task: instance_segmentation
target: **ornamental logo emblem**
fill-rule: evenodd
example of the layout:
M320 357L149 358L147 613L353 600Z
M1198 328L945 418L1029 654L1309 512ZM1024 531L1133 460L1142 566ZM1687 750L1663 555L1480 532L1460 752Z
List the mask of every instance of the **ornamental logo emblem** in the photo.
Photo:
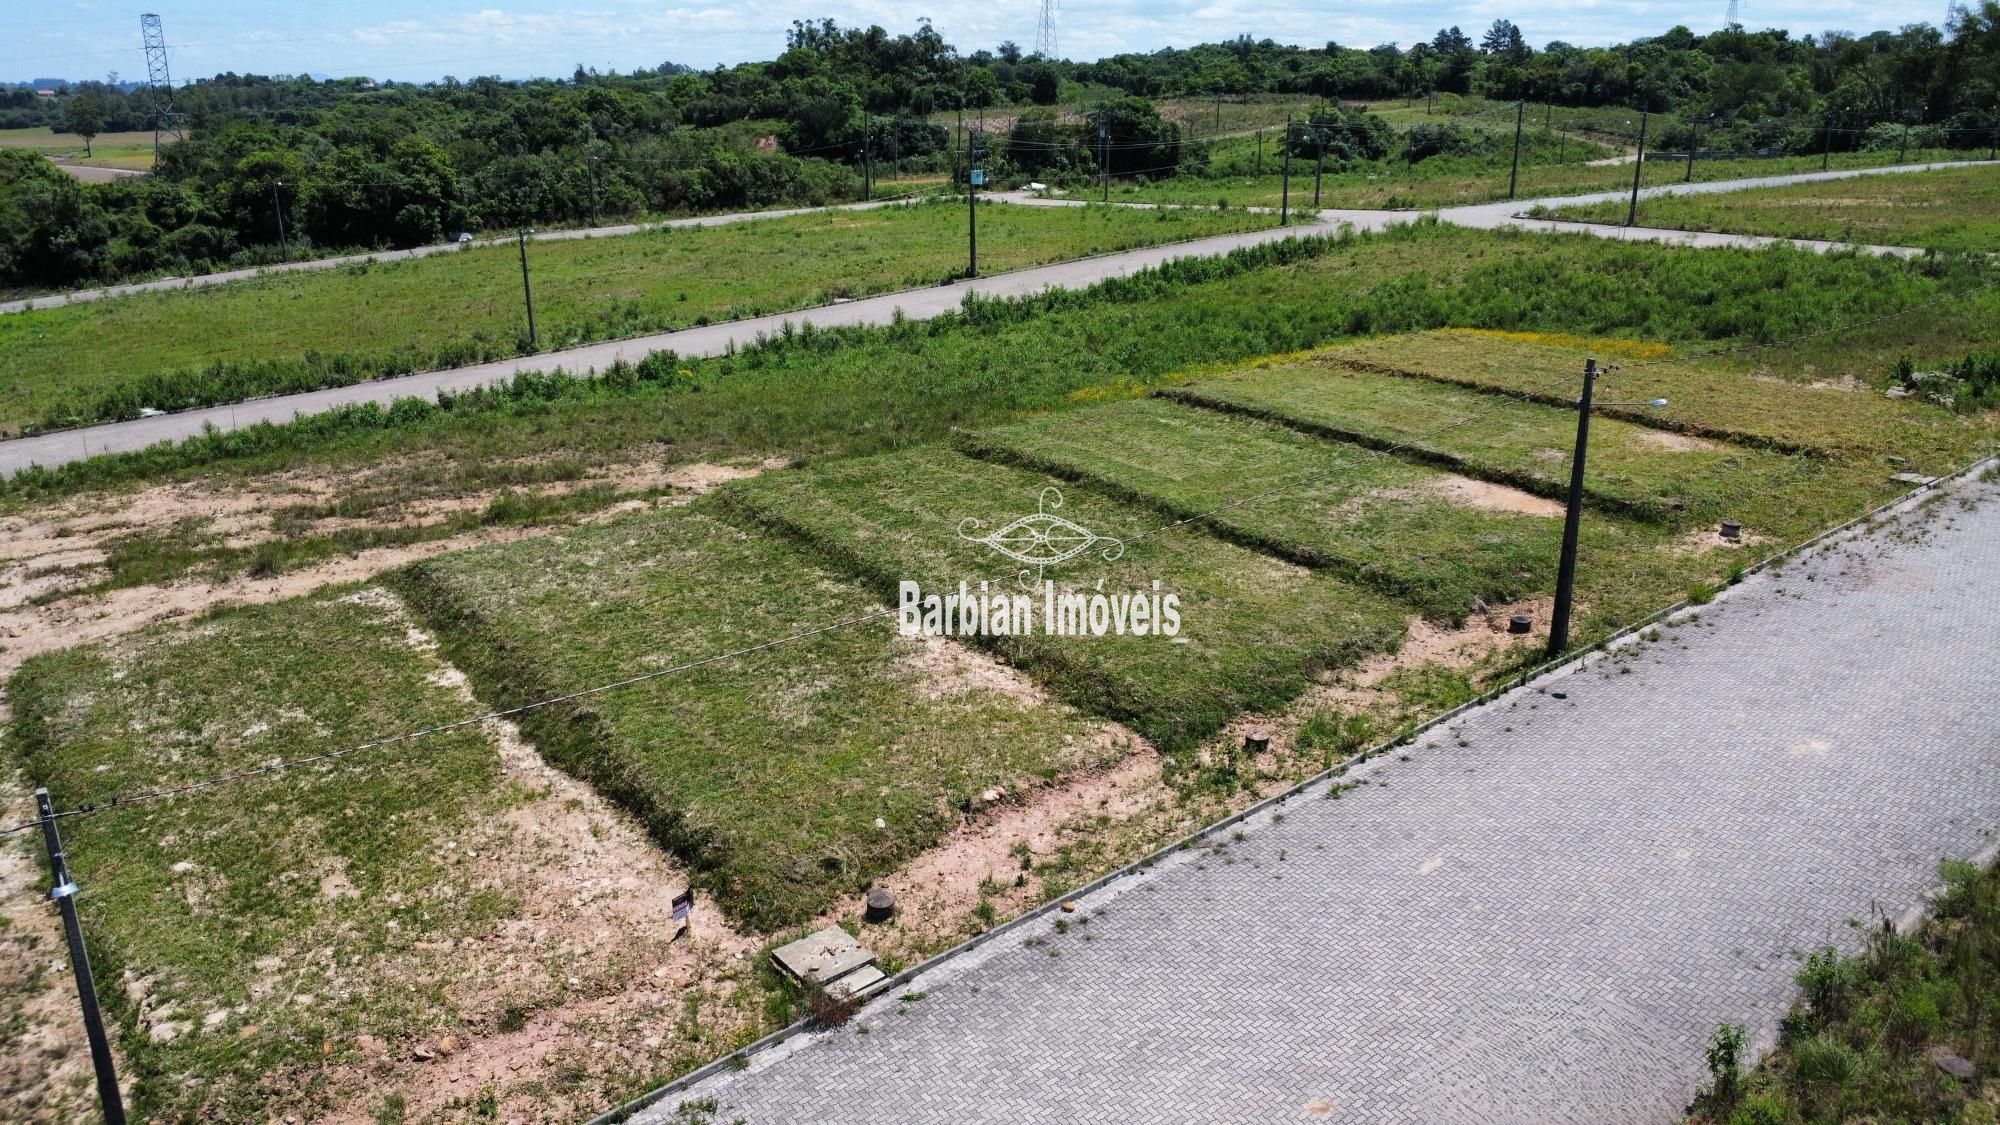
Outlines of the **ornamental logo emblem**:
M1032 588L1031 580L1038 584L1045 569L1095 550L1104 561L1115 561L1123 555L1124 543L1117 538L1099 535L1073 521L1052 513L1062 507L1063 499L1058 488L1048 487L1041 492L1037 512L1019 517L989 533L980 535L985 523L975 517L961 521L957 534L966 541L980 543L1023 565L1016 579L1023 588Z

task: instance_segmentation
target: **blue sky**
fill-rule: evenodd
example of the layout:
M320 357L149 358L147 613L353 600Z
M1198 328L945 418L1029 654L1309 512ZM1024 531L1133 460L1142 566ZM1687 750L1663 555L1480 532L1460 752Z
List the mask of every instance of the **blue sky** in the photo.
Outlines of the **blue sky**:
M144 78L137 15L147 9L162 15L177 79L227 70L426 80L442 76L568 74L575 64L622 71L670 60L700 67L774 56L792 20L831 17L844 24L877 23L893 31L910 30L925 16L960 50L990 48L1007 39L1033 45L1040 0L946 4L875 0L477 0L462 4L380 0L199 0L154 0L146 7L118 7L93 0L8 0L0 51L0 81L38 77L101 78L114 69L127 80ZM1513 18L1537 46L1554 38L1592 46L1657 33L1679 23L1704 32L1721 24L1728 0L1538 0L1534 3L1475 0L1069 0L1057 17L1060 52L1072 59L1212 41L1244 33L1299 44L1413 42L1453 23L1475 36L1495 18ZM1923 0L1920 7L1880 0L1742 1L1744 23L1807 32L1891 28L1913 21L1942 22L1945 0Z

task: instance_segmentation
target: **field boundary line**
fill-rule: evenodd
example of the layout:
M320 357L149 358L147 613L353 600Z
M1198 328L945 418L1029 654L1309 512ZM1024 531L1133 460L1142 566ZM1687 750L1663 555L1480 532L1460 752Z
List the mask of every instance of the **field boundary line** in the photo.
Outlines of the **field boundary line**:
M1379 759L1388 752L1541 679L1570 676L1648 628L1702 604L1683 598L1587 647L1519 671L1478 696L1390 739L1368 748L1331 767L1184 836L1083 885L1071 889L987 931L893 975L880 985L873 1005L896 1001L892 994L923 975L972 954L1060 909L1062 902L1079 899L1146 872L1176 854L1196 848L1215 834L1282 806ZM815 1019L809 1015L590 1120L584 1125L619 1125L640 1112L727 1072L746 1069L750 1058L815 1029ZM1796 545L1771 554L1744 569L1744 576L1755 574L1825 546L1858 527L1905 508L1918 507L1926 498L2000 463L2000 453L1989 453L1947 476L1938 477ZM1710 602L1727 599L1730 587L1723 588Z

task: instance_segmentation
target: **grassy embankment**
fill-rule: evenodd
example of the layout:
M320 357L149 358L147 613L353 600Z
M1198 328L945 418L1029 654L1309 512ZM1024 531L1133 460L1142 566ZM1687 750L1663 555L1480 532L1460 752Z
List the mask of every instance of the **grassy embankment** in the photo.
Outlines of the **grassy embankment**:
M1990 253L2000 251L2000 167L1984 166L1801 184L1712 195L1684 195L1642 200L1638 211L1640 225L1675 229L1839 241L1871 245L1908 246L1950 252ZM1625 203L1602 203L1549 209L1545 217L1572 221L1623 224L1628 214Z
M487 361L529 352L517 251L497 245L406 261L279 275L214 287L149 294L0 316L0 431L135 416L141 408L176 409L359 381L379 376ZM546 349L784 311L873 293L931 285L956 275L966 266L965 208L937 203L766 220L707 228L653 230L619 237L541 242L529 247L540 347ZM1058 260L1271 225L1265 216L1108 208L1027 208L996 204L981 209L981 271L992 274Z

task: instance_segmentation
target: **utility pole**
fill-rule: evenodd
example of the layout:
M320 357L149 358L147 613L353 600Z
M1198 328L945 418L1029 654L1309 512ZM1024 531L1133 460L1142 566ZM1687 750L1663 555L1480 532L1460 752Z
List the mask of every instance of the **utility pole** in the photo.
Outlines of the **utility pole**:
M1546 132L1552 128L1552 120L1553 102L1545 103L1545 119L1544 128Z
M978 278L977 255L976 224L977 191L984 173L978 166L978 154L976 146L968 151L967 185L968 189L968 241L969 255L967 277Z
M62 918L102 1107L107 1125L125 1125L126 1117L111 1055L74 899L78 889L68 871L66 855L61 844L52 801L47 788L37 788L35 795L51 869L55 884L49 896L57 901Z
M1694 165L1699 146L1700 136L1700 124L1698 120L1693 126L1694 132L1694 138L1690 145L1687 155L1687 167L1684 182L1691 182Z
M1289 173L1291 158L1292 118L1288 114L1283 148L1281 203L1281 226L1288 226L1289 178Z
M1523 123L1525 108L1525 99L1517 100L1517 119L1515 132L1508 198L1511 200L1516 198Z
M526 249L528 230L524 228L517 232L524 291L524 298L531 348L538 348L538 339L530 280L528 260Z
M1258 130L1256 134L1257 144L1256 171L1256 176L1261 177L1263 164L1263 130Z
M1314 205L1317 209L1321 202L1321 180L1323 171L1324 155L1324 133L1322 127L1315 125L1314 132L1317 144L1314 184Z
M1989 160L2000 160L2000 127L1996 127L1992 132L1989 144Z
M1910 130L1909 125L1905 123L1902 130L1899 146L1898 164L1904 163L1907 151L1909 134Z
M1550 656L1557 656L1567 648L1572 608L1586 458L1594 383L1598 373L1597 361L1592 357L1586 361L1583 389L1577 405L1578 418L1560 559L1557 587L1547 651Z
M1645 155L1645 142L1648 117L1646 111L1642 111L1642 117L1635 160L1635 168L1627 226L1636 226L1636 211L1641 183L1642 172Z
M1100 125L1099 132L1100 154L1100 180L1102 192L1102 200L1108 203L1108 132L1106 126Z
M872 198L872 167L871 158L872 138L870 130L871 126L871 116L864 113L864 147L863 151L864 171L863 197L864 201Z
M1559 164L1566 163L1567 129L1561 132L1561 145L1559 151Z
M283 212L278 191L279 187L283 186L281 181L272 181L272 194L277 232L277 238L281 251L282 261L289 262L288 244L285 233Z
M594 228L599 222L599 209L597 176L596 172L597 164L596 154L592 154L587 157L587 168L590 190L591 212L591 224Z
M1834 130L1830 118L1825 127L1825 137L1823 148L1822 171L1826 171L1830 164L1830 153Z
M1220 112L1222 101L1222 92L1218 90L1215 96L1215 110L1214 127L1219 135L1220 130Z

